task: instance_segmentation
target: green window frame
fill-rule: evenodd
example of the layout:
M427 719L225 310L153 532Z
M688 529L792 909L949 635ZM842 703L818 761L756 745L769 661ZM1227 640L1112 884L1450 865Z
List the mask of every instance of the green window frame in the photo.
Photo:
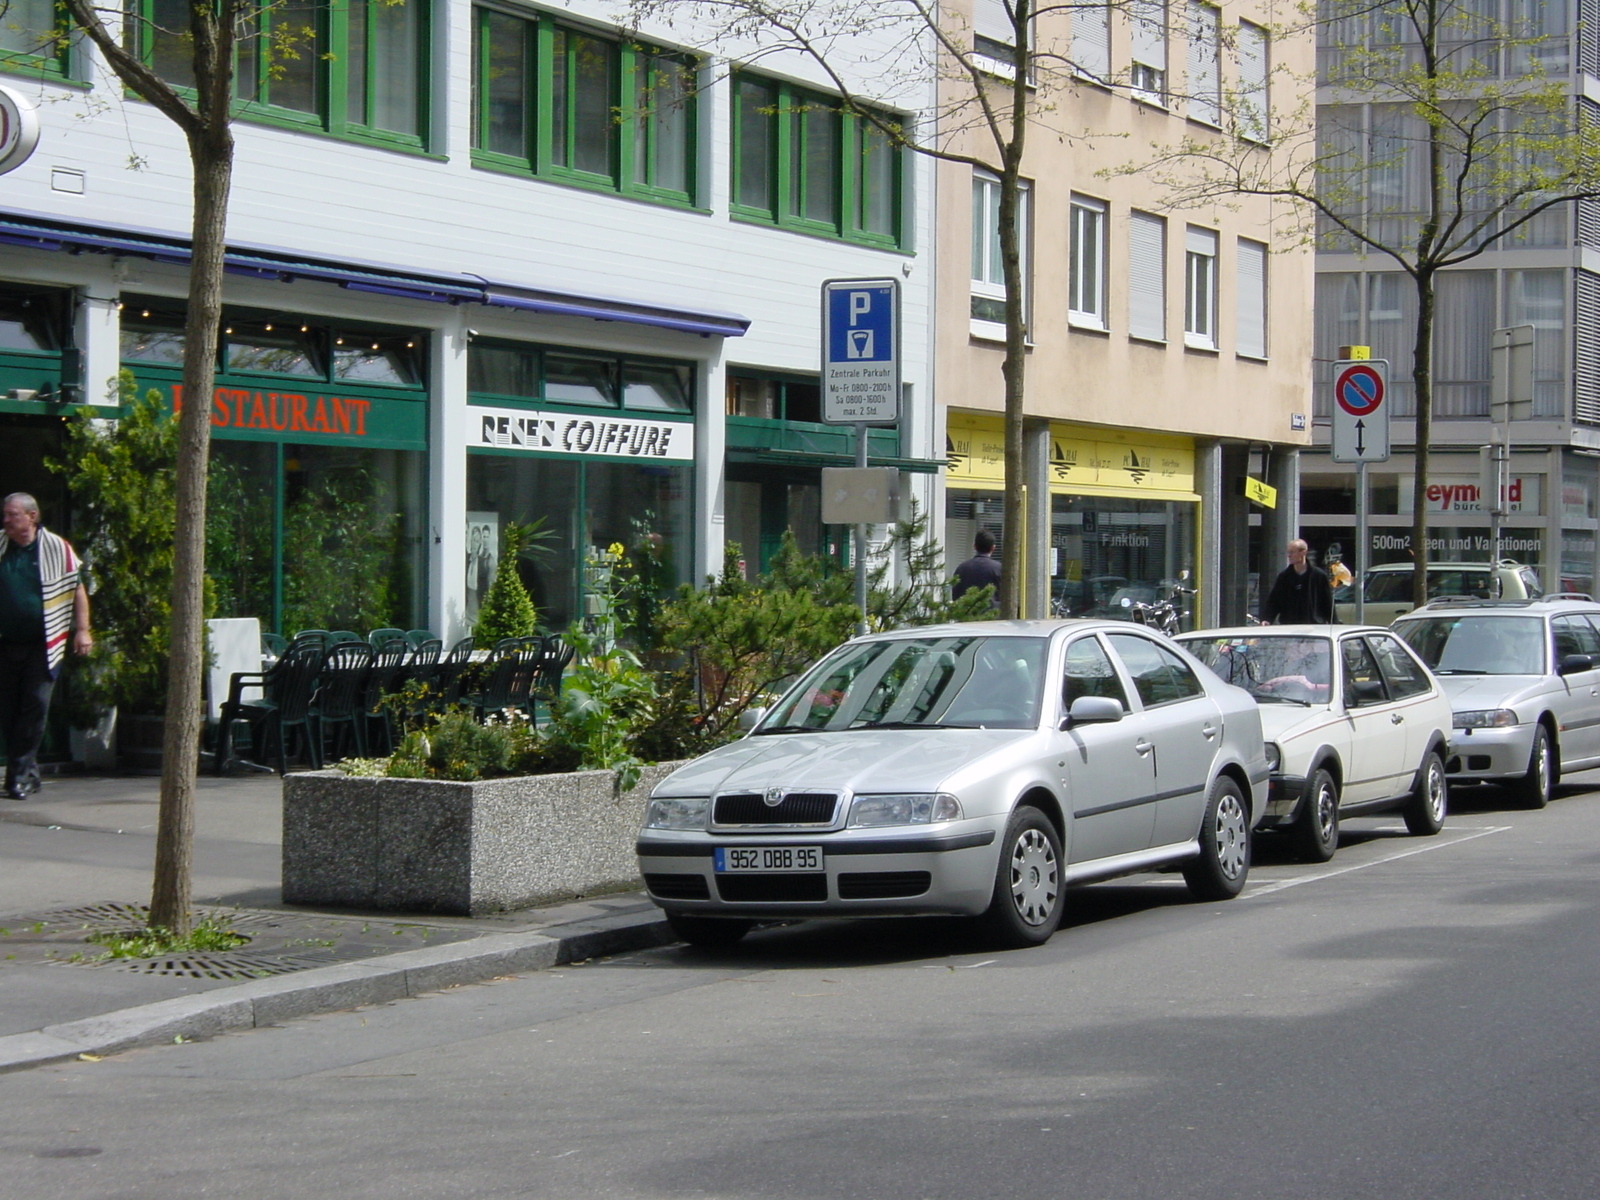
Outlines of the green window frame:
M736 219L894 249L904 249L903 201L905 152L879 121L897 129L900 119L889 113L874 114L879 120L848 110L839 98L740 70L732 79L732 214Z
M669 204L693 206L696 201L697 60L691 56L622 40L583 26L558 21L549 14L509 11L480 4L474 9L472 155L474 164Z
M491 338L474 338L468 350L469 403L553 406L565 410L599 409L660 418L693 418L696 411L697 367L692 361Z
M72 78L72 37L64 35L71 28L64 10L55 0L7 0L0 4L0 71L20 74Z
M434 0L285 0L253 9L240 35L235 78L236 115L240 118L328 133L340 137L404 149L427 150L431 112L430 55ZM162 78L182 89L194 86L186 36L188 0L135 0L137 20L129 35L137 39L142 54Z

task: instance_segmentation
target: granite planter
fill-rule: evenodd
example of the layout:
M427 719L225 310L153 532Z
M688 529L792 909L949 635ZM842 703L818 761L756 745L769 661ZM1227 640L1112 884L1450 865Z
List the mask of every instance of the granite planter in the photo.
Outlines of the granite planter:
M640 885L634 847L650 790L678 764L648 766L634 788L619 793L614 771L594 771L469 782L357 777L334 771L298 773L284 777L282 890L284 903L420 914L479 915Z

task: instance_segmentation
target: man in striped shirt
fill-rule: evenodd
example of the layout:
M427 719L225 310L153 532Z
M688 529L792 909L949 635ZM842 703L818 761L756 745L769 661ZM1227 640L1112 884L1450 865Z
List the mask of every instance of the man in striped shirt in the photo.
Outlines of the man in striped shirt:
M20 801L40 787L36 756L44 731L50 696L70 636L75 653L86 654L92 649L87 592L78 555L66 541L40 526L38 502L26 493L12 493L3 502L4 538L0 538L0 733L6 748L5 795Z

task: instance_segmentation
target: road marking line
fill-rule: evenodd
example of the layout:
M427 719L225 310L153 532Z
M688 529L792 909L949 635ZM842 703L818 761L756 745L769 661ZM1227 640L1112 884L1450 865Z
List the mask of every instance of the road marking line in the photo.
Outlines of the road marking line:
M1256 887L1249 887L1240 898L1247 898L1268 894L1298 885L1324 880L1345 874L1396 861L1408 857L1456 845L1485 836L1510 830L1510 826L1485 827L1461 837L1446 841L1430 840L1427 845L1403 851L1372 861L1322 872L1316 874L1275 881Z

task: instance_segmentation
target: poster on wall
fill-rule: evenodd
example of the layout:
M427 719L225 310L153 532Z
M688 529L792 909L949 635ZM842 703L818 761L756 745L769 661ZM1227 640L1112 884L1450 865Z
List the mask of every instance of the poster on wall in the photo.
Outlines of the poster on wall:
M494 512L467 512L467 545L464 612L467 622L475 622L493 579L499 555L499 515Z

